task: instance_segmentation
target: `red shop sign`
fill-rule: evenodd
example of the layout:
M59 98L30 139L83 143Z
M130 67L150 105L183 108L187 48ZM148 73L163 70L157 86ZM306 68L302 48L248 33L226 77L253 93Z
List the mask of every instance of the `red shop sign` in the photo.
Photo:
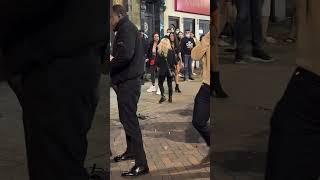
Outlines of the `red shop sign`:
M177 11L190 13L197 14L206 15L210 16L210 0L175 0L175 10Z

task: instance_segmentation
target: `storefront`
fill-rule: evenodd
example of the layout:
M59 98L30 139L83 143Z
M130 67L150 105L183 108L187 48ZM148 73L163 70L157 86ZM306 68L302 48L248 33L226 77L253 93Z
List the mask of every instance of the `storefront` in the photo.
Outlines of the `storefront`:
M151 37L154 32L160 32L161 10L160 6L161 6L162 1L160 0L114 0L110 2L114 3L111 5L118 4L122 5L127 9L127 13L130 20L136 25L139 30L144 30L144 32L149 36L147 37Z
M165 3L166 9L164 13L164 29L173 28L179 28L182 32L186 30L190 30L194 32L197 38L200 38L201 35L206 33L210 31L210 0L200 0L196 1L192 0L166 0Z

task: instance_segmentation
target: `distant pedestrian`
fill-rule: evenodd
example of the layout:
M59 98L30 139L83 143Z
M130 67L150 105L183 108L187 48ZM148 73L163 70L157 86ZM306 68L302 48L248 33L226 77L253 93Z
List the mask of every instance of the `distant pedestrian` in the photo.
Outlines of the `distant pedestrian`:
M191 57L191 53L192 49L196 46L196 44L193 38L191 37L190 30L186 30L185 35L185 36L181 41L181 50L184 62L184 80L186 81L187 79L194 80L194 79L192 76L192 61L193 61Z
M153 39L151 41L147 50L147 68L150 74L151 74L151 78L152 84L147 91L147 92L151 93L152 92L156 92L157 90L155 83L156 79L156 73L157 71L156 62L158 58L158 45L160 42L160 38L159 33L155 32L153 35Z
M180 47L178 40L175 34L174 33L170 33L170 40L171 46L174 51L175 55L175 57L177 64L175 70L176 70L175 73L175 78L174 76L176 86L175 87L175 92L181 93L180 87L179 84L179 79L180 65L182 60Z
M252 56L255 61L266 62L271 62L273 61L272 57L263 50L263 43L262 26L261 21L263 0L234 0L237 8L236 32L236 40L237 48L234 63L245 63L247 53L248 45L248 41L251 40L252 50Z
M161 93L161 98L159 102L160 103L162 103L166 101L166 99L164 91L164 87L163 85L166 78L169 92L169 103L172 103L172 99L173 91L172 82L175 77L175 69L177 64L177 60L175 56L175 52L171 45L170 40L167 38L163 38L160 42L158 46L158 55L157 66L159 69L159 86Z

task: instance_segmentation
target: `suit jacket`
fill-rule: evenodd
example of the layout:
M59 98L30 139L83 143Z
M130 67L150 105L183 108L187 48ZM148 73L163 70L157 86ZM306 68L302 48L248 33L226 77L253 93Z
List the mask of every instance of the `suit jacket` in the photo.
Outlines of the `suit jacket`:
M118 24L114 30L116 34L113 45L113 50L112 54L114 57L110 64L111 71L110 73L112 82L115 86L128 80L131 80L142 77L144 73L144 66L145 62L143 44L142 39L139 35L138 29L133 23L129 21L128 17L123 17Z
M58 57L70 57L76 55L84 49L90 47L103 45L107 40L107 32L108 28L107 21L107 1L103 0L0 0L0 20L1 24L0 33L0 48L3 53L0 59L0 80L5 80L15 74L31 70L35 64L46 64Z

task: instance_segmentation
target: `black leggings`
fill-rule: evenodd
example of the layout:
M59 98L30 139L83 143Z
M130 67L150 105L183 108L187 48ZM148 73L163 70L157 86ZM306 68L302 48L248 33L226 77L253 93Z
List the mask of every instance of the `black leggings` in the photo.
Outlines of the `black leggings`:
M200 134L204 139L207 145L210 146L210 127L208 123L208 122L210 118L210 86L206 84L203 84L200 89L195 99L193 117L192 123L195 128Z
M163 83L164 85L165 78L167 78L167 81L169 93L169 97L172 97L173 91L172 85L173 77L172 77L169 75L162 75L160 76L159 74L158 83L161 93L161 95L164 96L164 88Z

